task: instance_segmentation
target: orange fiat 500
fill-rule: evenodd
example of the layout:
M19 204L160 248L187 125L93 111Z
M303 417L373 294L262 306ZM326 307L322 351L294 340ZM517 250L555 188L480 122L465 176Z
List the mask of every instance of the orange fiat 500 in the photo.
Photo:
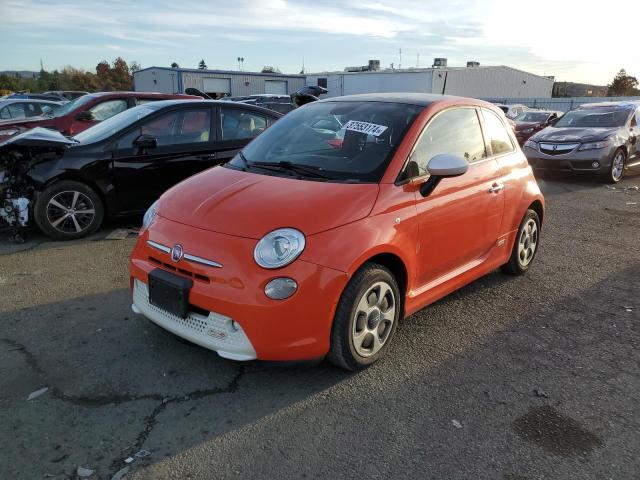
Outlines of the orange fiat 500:
M399 320L498 267L511 274L525 273L536 255L544 208L544 198L502 112L492 104L473 99L417 94L372 94L336 98L315 102L293 111L265 131L227 163L194 176L167 191L146 213L139 238L129 260L134 311L173 333L233 360L300 360L325 356L345 369L358 370L378 360L388 348Z

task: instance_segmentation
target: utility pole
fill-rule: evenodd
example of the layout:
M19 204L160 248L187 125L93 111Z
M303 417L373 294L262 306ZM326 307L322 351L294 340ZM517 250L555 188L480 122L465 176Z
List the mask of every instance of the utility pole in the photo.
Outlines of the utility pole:
M403 49L399 48L399 60L398 69L401 69L402 61L402 50Z
M420 55L418 52L417 55L416 68L419 68L420 56Z

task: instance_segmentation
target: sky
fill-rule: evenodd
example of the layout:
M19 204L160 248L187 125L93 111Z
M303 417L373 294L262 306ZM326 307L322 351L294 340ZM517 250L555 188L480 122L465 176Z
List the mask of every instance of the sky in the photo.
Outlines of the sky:
M434 57L447 57L450 66L465 66L467 60L477 60L483 65L506 65L542 75L554 75L556 80L608 84L621 67L640 79L640 0L613 0L607 3L571 0L451 0L447 2L432 0L211 0L207 1L175 0L100 1L88 0L0 0L0 70L39 70L41 59L47 71L70 66L93 71L99 61L122 57L128 62L136 60L142 67L167 66L176 61L181 67L196 68L202 58L210 69L238 69L237 57L243 57L245 71L260 71L264 65L275 66L287 73L299 73L304 63L306 72L336 71L348 66L365 65L369 59L379 59L382 67L430 67Z

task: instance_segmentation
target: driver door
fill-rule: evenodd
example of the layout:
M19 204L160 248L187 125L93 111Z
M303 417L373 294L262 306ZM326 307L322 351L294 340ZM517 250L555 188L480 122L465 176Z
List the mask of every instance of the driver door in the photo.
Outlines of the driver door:
M435 282L440 283L476 265L497 244L504 207L504 192L491 190L498 184L499 167L495 159L489 158L477 111L472 107L458 107L438 113L428 124L415 146L410 158L409 167L419 176L428 179L427 164L437 154L452 154L465 159L469 162L469 171L458 177L444 178L430 195L423 197L419 191L415 192L419 233L417 249L418 265L416 284L422 286Z
M118 139L113 154L113 182L117 191L120 211L127 212L141 211L147 208L167 189L192 175L218 164L213 143L212 107L208 107L175 109L145 120ZM141 148L136 146L136 140L142 135L155 137L158 146L152 148Z

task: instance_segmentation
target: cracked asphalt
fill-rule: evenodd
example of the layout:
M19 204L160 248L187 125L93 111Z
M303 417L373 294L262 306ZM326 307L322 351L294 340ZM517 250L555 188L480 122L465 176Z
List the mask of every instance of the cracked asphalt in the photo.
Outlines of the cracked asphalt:
M105 240L106 230L87 240L68 243L48 242L38 236L23 246L0 245L0 479L75 479L78 465L95 470L92 478L109 479L126 466L124 459L144 449L152 453L131 463L126 480L261 478L404 478L529 480L538 479L636 479L640 477L640 192L621 189L640 184L640 174L631 172L614 191L588 178L559 176L540 179L548 203L540 250L530 273L518 279L494 272L402 322L386 359L363 373L349 374L326 364L235 363L183 341L130 312L126 259L135 239ZM28 402L29 394L46 386L47 392Z

